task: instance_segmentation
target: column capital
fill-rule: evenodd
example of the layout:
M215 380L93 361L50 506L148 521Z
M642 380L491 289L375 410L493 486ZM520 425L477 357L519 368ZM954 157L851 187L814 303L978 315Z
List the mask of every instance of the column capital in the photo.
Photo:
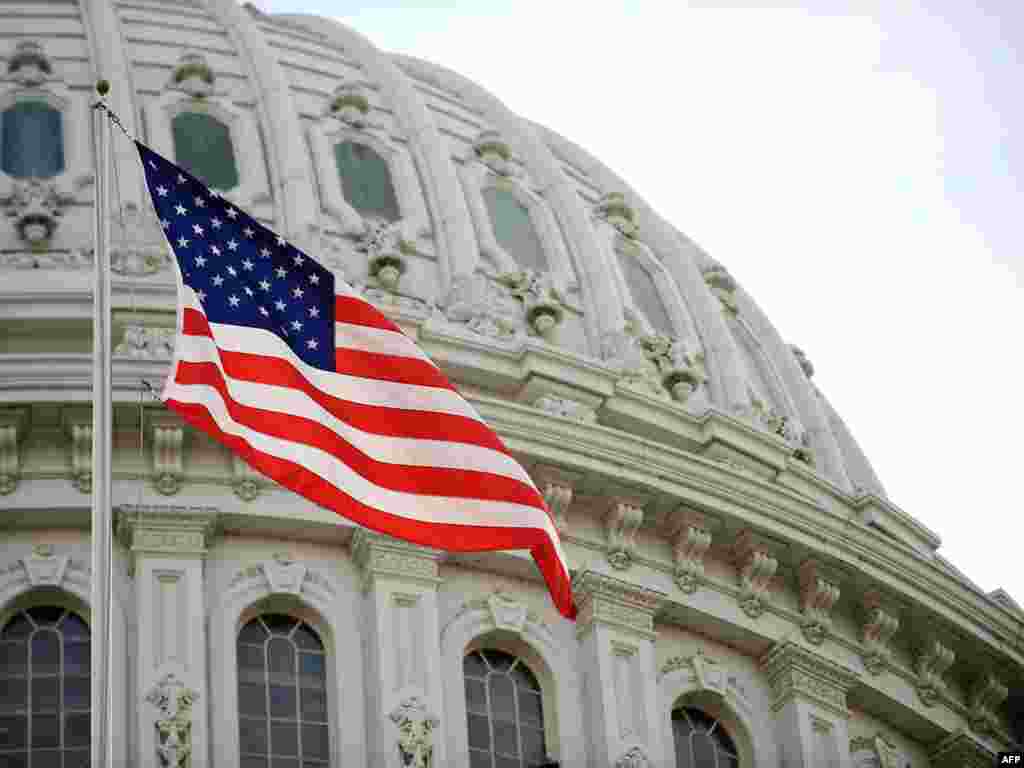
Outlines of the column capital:
M435 590L440 581L439 566L443 551L425 547L360 528L355 531L351 543L352 557L363 572L363 590L367 591L377 578L385 577L418 584Z
M640 636L653 641L655 637L653 626L654 615L666 596L663 592L647 588L593 571L583 571L574 578L572 587L579 611L577 618L577 635L582 636L598 624L608 625L625 632Z
M859 681L859 675L843 666L834 662L807 648L790 641L783 641L775 645L761 660L760 664L766 673L773 692L772 710L777 711L789 701L798 697L808 700L844 718L848 716L845 693Z
M212 507L192 507L169 505L122 505L116 511L116 528L117 534L134 555L145 554L172 557L205 556L219 530L219 511Z

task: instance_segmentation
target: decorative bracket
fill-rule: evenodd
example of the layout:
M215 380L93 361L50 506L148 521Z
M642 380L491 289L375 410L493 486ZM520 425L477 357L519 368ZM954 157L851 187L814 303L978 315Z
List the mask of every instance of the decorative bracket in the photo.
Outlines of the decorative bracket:
M520 635L526 622L528 612L526 607L514 599L497 591L487 598L487 603L496 629L510 631Z
M47 586L59 587L63 583L69 560L68 556L54 556L52 546L47 544L39 544L34 546L31 556L21 560L29 579L30 584L34 587Z
M275 553L271 560L263 561L259 566L267 580L268 586L271 592L297 595L301 592L303 583L306 578L306 566L296 562L285 553Z
M573 498L573 486L580 476L575 473L569 473L555 467L544 465L539 465L533 468L533 477L547 504L559 534L564 536L568 533L569 527L567 514Z
M870 592L864 596L863 605L866 612L866 618L862 627L862 658L866 669L873 675L879 675L885 668L891 655L890 641L898 630L900 623L894 612L884 605L878 592Z
M231 455L234 493L244 501L253 501L259 494L262 485L265 480L264 475L250 466L246 461L233 452Z
M832 623L831 612L840 595L840 589L835 578L824 572L821 565L818 561L812 559L804 561L799 569L799 574L801 610L804 616L802 628L806 639L813 644L820 645L828 635Z
M936 639L932 639L923 646L916 660L915 667L918 676L917 687L918 694L925 706L930 707L934 705L939 696L945 689L943 678L944 673L951 667L955 660L955 653Z
M26 434L28 421L28 409L5 409L0 411L0 495L6 495L12 493L16 488L20 479L21 471L19 452L19 447Z
M430 768L433 746L433 732L439 725L439 718L428 710L421 697L414 695L404 699L388 716L398 729L397 748L402 768Z
M707 528L706 522L703 516L688 510L684 513L686 517L680 530L675 534L673 542L674 576L675 581L680 590L687 594L692 594L696 592L704 574L704 558L711 544L712 534Z
M91 493L92 486L93 454L93 423L91 409L87 408L76 407L65 410L62 415L65 431L69 439L72 484L83 493Z
M738 576L740 588L739 600L742 610L750 617L756 619L762 615L764 608L765 594L772 581L778 567L778 560L770 555L766 546L748 528L738 534L733 550L734 560L739 571Z
M164 495L173 495L179 491L183 482L183 460L185 433L184 424L168 413L159 413L151 416L151 441L153 456L154 483L157 490Z
M991 673L986 673L975 683L970 697L968 717L971 729L979 734L995 734L999 728L1000 719L995 710L1008 698L1008 688Z
M160 711L155 724L158 736L156 750L161 765L165 768L187 768L192 747L191 740L192 704L199 696L198 692L189 688L172 672L167 674L157 682L144 699Z
M610 500L609 509L605 518L605 524L607 540L607 558L612 567L622 571L632 566L635 548L635 536L643 520L643 503L635 499L617 497Z

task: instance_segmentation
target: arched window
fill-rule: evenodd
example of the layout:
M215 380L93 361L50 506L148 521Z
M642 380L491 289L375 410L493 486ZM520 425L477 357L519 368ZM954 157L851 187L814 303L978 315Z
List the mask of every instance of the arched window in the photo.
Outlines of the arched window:
M675 768L739 768L738 753L733 740L720 723L701 710L691 707L683 707L672 712L672 726L675 749Z
M390 222L398 221L401 216L388 164L373 148L363 144L345 140L335 146L335 156L337 167L342 183L345 200L362 216L381 219Z
M306 623L282 614L264 614L249 621L240 631L237 644L239 717L241 768L309 768L329 765L329 746L325 654L324 647L317 633Z
M24 767L87 765L90 758L90 634L88 626L79 616L61 607L41 606L18 612L0 631L0 765Z
M492 187L487 187L481 193L490 218L494 235L498 243L520 266L542 272L548 269L547 262L541 243L528 210L510 191Z
M541 690L536 678L523 661L515 656L497 650L479 650L465 656L464 667L470 768L532 768L546 761Z
M655 331L671 336L675 335L673 326L664 303L652 276L636 259L619 253L619 260L635 307L642 312Z
M45 102L35 101L20 101L4 110L0 124L2 168L5 173L18 178L34 177L49 178L63 172L65 168L63 141L63 122L61 112Z
M227 190L233 189L239 185L239 175L229 127L214 117L204 113L182 112L173 117L172 126L176 162L212 189Z

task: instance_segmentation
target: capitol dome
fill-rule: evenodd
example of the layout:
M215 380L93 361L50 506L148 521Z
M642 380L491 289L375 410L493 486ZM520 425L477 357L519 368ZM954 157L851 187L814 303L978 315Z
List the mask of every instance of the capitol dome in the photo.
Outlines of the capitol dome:
M186 767L639 768L982 768L1021 740L1024 612L1003 590L986 595L938 554L939 537L892 501L850 431L814 383L811 357L781 337L731 272L649 207L639 193L571 141L511 113L496 96L442 66L380 51L357 32L322 17L268 14L230 0L9 3L0 10L0 185L0 323L0 764L78 766L88 759L90 570L92 255L95 179L90 106L97 77L111 80L110 106L132 134L322 262L398 323L445 372L528 470L554 515L574 577L578 621L559 616L527 552L451 555L372 534L270 482L152 398L171 368L177 295L175 272L131 142L115 134L112 209L115 560L113 605L116 765Z

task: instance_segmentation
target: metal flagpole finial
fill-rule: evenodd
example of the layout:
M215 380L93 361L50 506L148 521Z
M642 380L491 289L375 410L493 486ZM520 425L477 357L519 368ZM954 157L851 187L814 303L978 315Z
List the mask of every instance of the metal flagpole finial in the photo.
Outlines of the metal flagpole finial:
M97 80L96 87L97 92L101 98L105 98L110 90L110 84L108 80L104 79Z
M125 128L117 114L112 111L106 102L106 98L110 91L111 87L110 82L105 79L101 79L96 82L95 89L100 99L91 107L95 110L100 110L105 112L110 122L120 129L125 136L134 141L134 139Z

